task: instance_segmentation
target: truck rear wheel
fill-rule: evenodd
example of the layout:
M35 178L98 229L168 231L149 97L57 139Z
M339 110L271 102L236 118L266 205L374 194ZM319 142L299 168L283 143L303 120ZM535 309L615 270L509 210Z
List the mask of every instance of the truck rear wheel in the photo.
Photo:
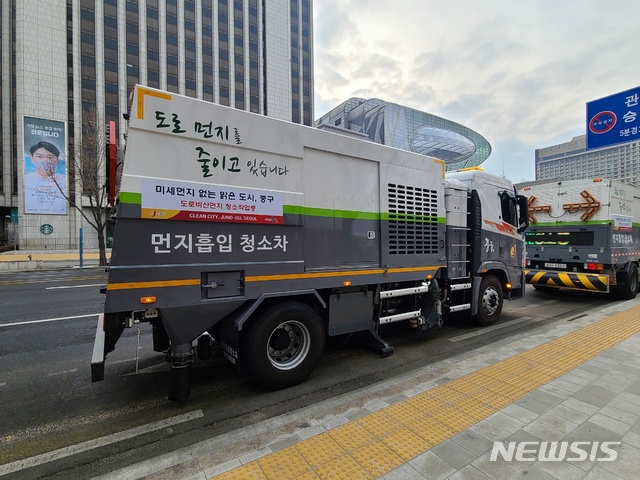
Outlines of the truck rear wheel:
M276 305L265 312L251 324L246 334L244 357L247 370L256 382L267 388L275 390L292 386L302 382L311 374L319 362L323 353L325 341L325 333L321 318L311 307L304 303L295 301Z
M629 271L626 279L625 284L618 293L619 297L624 300L629 300L635 298L638 292L639 283L638 274L638 268L634 265L632 265Z
M485 326L494 324L500 316L503 304L503 293L500 281L494 275L487 275L481 280L478 302L478 312L475 319L478 324Z

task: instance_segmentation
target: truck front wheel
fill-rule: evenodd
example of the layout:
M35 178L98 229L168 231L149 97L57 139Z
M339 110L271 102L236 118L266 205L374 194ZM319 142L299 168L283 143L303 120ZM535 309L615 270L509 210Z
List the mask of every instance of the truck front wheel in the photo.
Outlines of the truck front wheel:
M638 274L638 268L634 265L632 265L629 270L625 283L625 284L618 293L620 298L624 300L629 300L635 298L638 292L639 283Z
M325 341L325 333L321 318L311 307L304 303L295 301L276 305L265 312L250 325L246 334L245 350L243 354L246 368L255 381L266 388L275 390L292 386L302 382L311 374L319 362L323 353Z
M494 324L500 316L503 304L503 290L500 282L495 276L487 275L481 280L478 302L478 312L475 318L476 322L483 326Z

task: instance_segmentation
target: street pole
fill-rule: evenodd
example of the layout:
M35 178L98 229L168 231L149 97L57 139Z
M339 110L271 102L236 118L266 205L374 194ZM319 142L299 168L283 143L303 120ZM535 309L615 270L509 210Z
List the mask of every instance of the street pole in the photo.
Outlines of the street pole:
M79 265L82 269L83 265L83 229L84 228L80 227L79 232L79 261L80 265Z

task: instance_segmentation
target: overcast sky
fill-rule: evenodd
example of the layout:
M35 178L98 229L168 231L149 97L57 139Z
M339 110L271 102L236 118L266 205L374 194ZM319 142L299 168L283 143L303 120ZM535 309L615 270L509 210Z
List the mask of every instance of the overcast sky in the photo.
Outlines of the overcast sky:
M640 3L628 0L345 0L314 0L314 34L315 118L320 117L350 97L376 98L422 110L467 126L484 136L492 146L492 153L482 166L486 170L507 177L515 182L535 179L534 150L570 140L573 136L585 134L585 102L640 86Z

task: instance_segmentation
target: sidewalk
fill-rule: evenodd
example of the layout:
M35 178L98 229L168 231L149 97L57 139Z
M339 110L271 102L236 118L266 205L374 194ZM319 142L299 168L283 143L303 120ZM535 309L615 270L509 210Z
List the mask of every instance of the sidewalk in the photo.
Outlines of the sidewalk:
M79 250L64 250L48 251L44 250L24 251L19 250L0 253L0 272L15 271L22 271L80 267L80 254ZM94 266L98 266L99 262L99 253L97 249L84 249L82 257L82 267ZM106 253L109 260L111 253L109 248Z
M568 318L428 366L397 378L229 433L110 474L108 479L143 478L150 480L177 479L363 479L382 478L387 480L438 479L605 479L637 479L640 466L640 297L576 318Z

